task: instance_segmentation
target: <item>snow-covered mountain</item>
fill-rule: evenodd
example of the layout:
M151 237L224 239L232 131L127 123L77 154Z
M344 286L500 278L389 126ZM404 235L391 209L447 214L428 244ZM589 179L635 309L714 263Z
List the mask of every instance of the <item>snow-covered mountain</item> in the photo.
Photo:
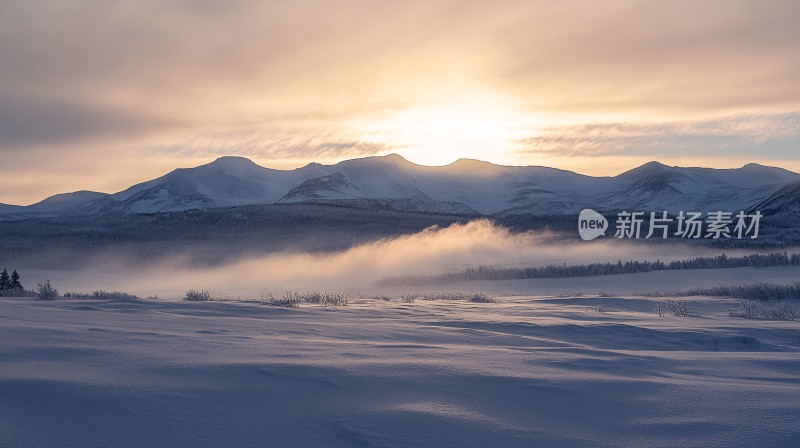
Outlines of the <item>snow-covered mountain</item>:
M786 214L796 216L800 216L800 181L797 180L786 183L779 189L764 200L752 207L752 211L758 210L767 215Z
M311 164L294 170L277 170L262 167L243 157L222 157L211 163L193 168L177 169L163 176L112 194L84 191L57 195L27 207L0 204L0 217L55 216L65 213L149 213L257 204L288 203L341 203L379 209L391 208L395 209L466 214L575 213L586 207L598 210L736 211L749 209L759 204L778 210L775 206L777 200L800 202L798 188L791 186L800 181L800 175L784 169L751 164L735 169L681 168L651 162L614 177L593 177L557 169L535 166L502 166L476 160L462 159L446 166L434 167L416 165L396 154L348 160L332 165Z

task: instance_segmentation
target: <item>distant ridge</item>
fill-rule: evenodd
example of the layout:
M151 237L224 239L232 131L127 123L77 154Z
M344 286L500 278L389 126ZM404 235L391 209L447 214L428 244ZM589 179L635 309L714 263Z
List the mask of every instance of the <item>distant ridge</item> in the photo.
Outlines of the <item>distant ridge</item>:
M59 194L29 206L0 205L0 219L15 219L36 216L58 216L64 214L132 213L153 213L246 205L282 203L348 203L370 208L449 213L493 215L577 213L584 208L599 210L736 211L753 208L762 203L768 212L800 212L800 189L795 187L800 175L784 169L751 163L735 169L718 169L694 167L675 167L652 161L613 177L593 177L559 169L537 166L505 166L472 159L460 159L448 165L432 167L413 164L397 154L346 160L330 166L314 163L292 170L279 170L262 167L244 157L226 156L196 167L176 169L165 175L112 194L87 191Z

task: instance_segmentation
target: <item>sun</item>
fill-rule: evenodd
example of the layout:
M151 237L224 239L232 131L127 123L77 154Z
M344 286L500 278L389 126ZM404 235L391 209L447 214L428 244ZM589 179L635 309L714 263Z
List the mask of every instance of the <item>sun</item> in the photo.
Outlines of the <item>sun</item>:
M385 144L410 161L424 165L446 165L463 157L502 163L514 161L513 153L520 140L526 138L541 120L535 115L522 112L505 104L485 101L462 101L448 104L420 106L395 111L369 123L364 128L368 139Z

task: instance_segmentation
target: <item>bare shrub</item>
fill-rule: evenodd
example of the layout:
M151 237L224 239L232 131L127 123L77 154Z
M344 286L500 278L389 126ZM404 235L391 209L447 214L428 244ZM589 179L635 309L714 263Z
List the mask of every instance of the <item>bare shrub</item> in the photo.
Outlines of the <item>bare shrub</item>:
M386 302L392 302L395 298L389 294L383 293L379 293L377 294L360 294L355 296L354 299L363 300L382 300Z
M650 297L654 298L658 297L675 296L681 296L681 294L669 294L675 292L679 292L676 291L646 290L635 290L630 292L632 296Z
M37 288L35 298L39 300L55 300L58 296L58 291L50 283L48 279L43 283L37 283Z
M92 293L70 292L63 293L63 298L76 299L85 299L108 300L141 300L138 296L118 291L110 291L97 290Z
M427 291L413 297L426 301L449 300L457 300L454 296L458 293L452 292L433 292Z
M316 292L307 292L302 294L298 293L295 293L295 297L304 302L318 304L323 302L323 294Z
M92 293L93 298L97 299L110 300L137 300L141 299L138 296L118 291L112 291L110 292L99 290Z
M578 297L582 297L585 295L585 291L579 290L580 291L568 292L562 292L557 294L556 297L561 298L573 297L577 298Z
M656 313L657 313L659 317L664 317L664 316L666 312L666 308L663 302L659 300L656 304L655 309L656 307Z
M273 305L278 306L293 308L299 308L299 304L301 303L302 299L301 295L297 292L286 291L283 296L279 299L274 298L271 294L262 295L262 299L264 299Z
M669 313L680 317L684 317L689 315L688 307L685 301L672 299L665 299L656 303L656 311L659 317L663 317L665 314Z
M772 308L762 307L758 310L759 316L768 319L783 319L784 314L781 309L777 308Z
M758 312L760 305L759 303L751 300L739 300L739 309L734 309L728 308L729 317L741 317L750 319L756 316Z
M609 291L602 291L597 294L597 296L602 298L606 298L619 297L619 295Z
M746 318L750 319L760 317L768 319L785 320L796 320L798 313L796 308L784 300L772 307L767 306L761 302L749 300L740 300L739 304L739 308L734 309L728 308L729 316Z
M63 293L62 297L69 299L89 299L93 296L89 293L73 292L66 292L64 293Z
M212 298L207 290L198 290L190 289L186 294L184 298L185 301L211 301Z
M478 291L468 292L449 291L445 292L426 292L421 295L422 299L431 301L436 300L468 301L475 303L495 303L496 301L493 297L483 292Z
M477 292L468 296L467 299L469 302L478 303L496 303L496 299L487 294L481 292Z
M761 306L758 313L763 317L769 319L796 320L797 316L797 309L784 301L782 301L774 307Z
M596 312L602 314L606 312L605 308L601 305L598 305L594 308Z
M301 302L320 304L326 306L344 306L348 305L349 301L348 297L344 293L318 292L306 292L302 293L295 291L286 291L281 299L273 299L269 302L278 305L292 307L298 307Z
M404 303L414 303L416 299L416 295L412 294L402 294L399 296L399 300Z
M330 293L326 292L321 295L320 303L326 306L347 306L349 302L348 298L345 294L341 293Z

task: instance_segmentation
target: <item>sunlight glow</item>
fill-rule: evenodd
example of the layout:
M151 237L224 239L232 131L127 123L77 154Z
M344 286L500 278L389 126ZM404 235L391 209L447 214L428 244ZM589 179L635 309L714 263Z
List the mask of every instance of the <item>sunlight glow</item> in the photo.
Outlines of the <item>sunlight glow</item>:
M365 138L385 144L412 162L425 165L445 165L462 158L470 158L493 161L497 163L514 163L513 153L519 140L529 136L545 123L541 117L520 110L500 101L477 100L441 105L423 106L395 111L382 118L362 124Z

